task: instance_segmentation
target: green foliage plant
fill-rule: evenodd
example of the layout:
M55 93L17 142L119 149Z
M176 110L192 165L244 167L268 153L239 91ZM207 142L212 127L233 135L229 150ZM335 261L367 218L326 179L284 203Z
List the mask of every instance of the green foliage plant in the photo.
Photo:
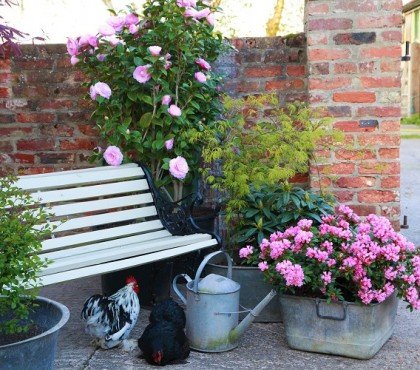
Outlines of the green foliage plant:
M301 219L311 219L314 225L321 224L321 216L330 214L334 212L335 199L329 194L319 194L310 190L285 182L277 186L271 186L263 185L258 189L251 185L250 193L245 196L246 206L238 211L238 217L234 229L234 233L231 237L233 241L235 251L247 245L253 246L255 251L264 238L268 238L270 234L276 231L283 231ZM255 254L254 258L249 258L242 261L248 264L255 265L259 257Z
M417 113L410 116L402 118L401 123L404 125L420 125L420 113Z
M215 61L223 50L229 47L219 32L214 31L213 16L217 9L204 1L168 0L146 0L142 12L130 6L126 12L115 14L108 20L108 25L95 35L87 35L74 39L69 39L68 48L72 61L87 77L87 86L94 87L97 82L107 83L109 90L104 93L92 94L96 104L93 116L102 136L109 144L121 148L126 158L130 157L150 166L157 186L164 186L173 183L178 195L183 191L178 188L198 176L200 149L193 138L204 129L217 135L218 129L217 123L222 107L220 100L220 76L213 72L209 64ZM188 175L180 180L171 176L169 161L179 156L185 158L189 168ZM135 79L134 73L139 67L144 69L141 81ZM173 147L165 144L173 140ZM114 32L110 37L107 32Z
M240 227L242 218L250 200L249 195L253 187L258 190L265 186L275 187L283 183L287 188L289 179L300 173L307 173L309 166L310 160L314 159L314 149L330 149L343 139L341 134L331 128L331 120L327 118L317 118L317 114L303 103L297 102L289 104L285 107L281 108L277 97L273 95L262 95L243 98L236 98L224 97L225 114L223 122L220 126L221 134L217 136L213 136L209 133L202 153L205 164L203 171L204 177L211 186L220 191L222 195L228 229L234 234L236 228ZM216 167L220 167L220 172L214 171Z
M14 316L0 325L0 333L15 333L25 331L27 326L21 325L21 321L27 318L36 296L39 283L38 273L47 265L48 261L44 260L37 254L42 248L41 241L51 235L52 227L47 221L49 214L45 209L40 208L29 194L14 185L16 179L12 177L0 178L0 288L0 316L12 311Z

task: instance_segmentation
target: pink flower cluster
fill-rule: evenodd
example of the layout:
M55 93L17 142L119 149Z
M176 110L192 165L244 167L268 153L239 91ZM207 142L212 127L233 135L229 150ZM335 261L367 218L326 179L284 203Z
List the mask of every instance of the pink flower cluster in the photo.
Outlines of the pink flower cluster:
M205 18L208 23L212 26L214 26L215 21L214 16L210 9L208 8L204 8L200 10L196 9L197 5L197 1L195 0L177 0L177 5L180 7L186 8L184 15L185 18L191 18L195 20L197 22L202 19Z
M371 214L363 220L348 207L341 204L335 215L324 216L320 225L314 227L311 220L300 220L296 226L290 227L284 231L271 234L269 239L263 239L257 252L259 256L259 267L273 284L280 284L280 288L287 291L287 287L292 286L300 287L304 285L315 294L335 300L344 294L343 285L346 296L367 304L383 301L395 292L402 297L415 309L420 309L419 293L420 289L420 251L415 249L414 245L393 229L389 219ZM249 252L242 258L249 258ZM284 279L282 284L278 274Z

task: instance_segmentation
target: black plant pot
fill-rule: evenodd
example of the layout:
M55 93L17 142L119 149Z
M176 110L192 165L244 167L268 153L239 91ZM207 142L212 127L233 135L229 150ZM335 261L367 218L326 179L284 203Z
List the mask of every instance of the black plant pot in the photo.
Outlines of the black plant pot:
M41 334L13 343L4 345L0 345L0 370L28 370L39 369L46 370L53 369L53 365L56 347L59 331L66 323L70 317L69 310L62 304L46 298L38 297L36 300L36 306L30 314L29 318L30 322L43 330ZM0 322L13 317L13 315L0 316Z

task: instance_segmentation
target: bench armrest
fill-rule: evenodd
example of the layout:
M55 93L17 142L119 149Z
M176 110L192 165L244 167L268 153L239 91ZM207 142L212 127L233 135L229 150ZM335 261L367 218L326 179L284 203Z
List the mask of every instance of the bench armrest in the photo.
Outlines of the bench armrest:
M221 240L220 236L213 232L200 228L196 223L192 215L194 207L195 207L203 203L203 197L199 192L190 194L175 202L169 200L164 197L159 189L155 186L152 175L147 167L139 163L139 166L143 169L151 191L159 217L164 227L173 235L186 235L198 233L203 233L210 234L218 243L221 247ZM187 199L192 199L190 203L186 203Z

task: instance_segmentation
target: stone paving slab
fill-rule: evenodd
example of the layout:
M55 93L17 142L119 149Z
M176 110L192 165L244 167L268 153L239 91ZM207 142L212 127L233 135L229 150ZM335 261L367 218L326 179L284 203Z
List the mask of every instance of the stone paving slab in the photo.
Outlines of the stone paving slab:
M186 364L169 366L170 370L185 369L393 369L420 369L420 312L410 313L401 301L399 307L396 323L395 333L378 354L371 360L358 360L340 357L296 351L288 348L286 343L282 324L252 324L251 328L246 332L238 348L229 352L214 354L192 352ZM45 296L58 301L69 307L71 314L70 321L63 329L60 336L55 364L57 370L80 370L85 369L93 370L106 369L110 370L153 369L157 368L147 364L143 359L138 358L138 352L126 353L119 349L105 350L95 350L90 344L91 339L84 332L80 316L80 311L84 302L90 295L101 292L99 277L93 277L50 286L43 289L41 295ZM132 334L132 338L138 339L147 324L149 311L141 309L140 318Z

